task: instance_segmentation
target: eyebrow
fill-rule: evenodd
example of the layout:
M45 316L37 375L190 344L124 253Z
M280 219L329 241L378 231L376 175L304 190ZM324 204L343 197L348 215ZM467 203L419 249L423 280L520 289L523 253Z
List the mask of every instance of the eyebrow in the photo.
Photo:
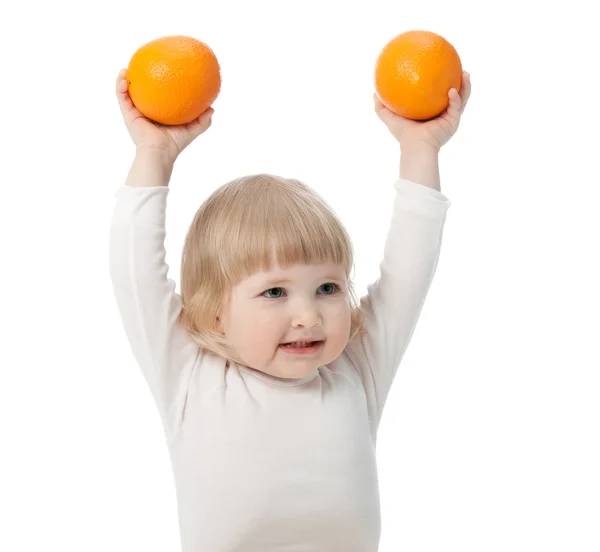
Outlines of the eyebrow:
M280 284L284 284L293 283L293 280L286 278L276 278L274 279L270 279L261 283L258 287L271 286L275 286ZM337 282L342 282L343 280L339 276L333 275L327 275L322 278L318 280L325 280Z

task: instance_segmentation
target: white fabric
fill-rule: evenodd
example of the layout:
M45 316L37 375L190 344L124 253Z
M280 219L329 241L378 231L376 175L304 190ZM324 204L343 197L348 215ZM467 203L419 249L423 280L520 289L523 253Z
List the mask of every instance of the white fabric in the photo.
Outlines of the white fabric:
M437 266L446 213L450 203L443 193L401 178L394 182L395 194L392 218L378 277L361 300L368 313L364 341L349 344L338 359L304 380L281 380L225 360L198 348L176 321L182 304L165 262L165 214L169 187L135 187L123 185L117 191L110 232L110 273L121 318L134 355L161 414L175 479L183 552L376 552L380 535L380 510L375 448L378 426L391 384L411 338Z

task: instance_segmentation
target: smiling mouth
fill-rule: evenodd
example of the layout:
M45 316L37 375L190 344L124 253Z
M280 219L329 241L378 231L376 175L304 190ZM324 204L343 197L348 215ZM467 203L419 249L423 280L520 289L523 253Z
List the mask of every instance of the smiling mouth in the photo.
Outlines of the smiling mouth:
M310 353L319 350L324 341L312 341L314 342L296 343L288 343L279 345L280 348L289 352L300 353Z

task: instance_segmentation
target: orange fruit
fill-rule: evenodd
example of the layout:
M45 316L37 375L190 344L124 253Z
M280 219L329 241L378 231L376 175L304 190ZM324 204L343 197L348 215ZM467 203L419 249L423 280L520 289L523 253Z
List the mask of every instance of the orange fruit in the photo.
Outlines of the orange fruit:
M405 118L416 120L426 120L436 117L446 109L449 103L448 92L452 87L460 92L462 77L462 65L457 51L445 38L433 32L421 30L411 30L398 35L386 44L377 58L374 71L375 89L380 100L389 110Z
M219 63L211 48L204 43L192 37L178 35L158 38L140 47L132 56L126 72L130 96L133 103L142 114L155 122L167 125L179 125L188 123L199 118L202 113L208 109L218 96L221 86L221 76Z

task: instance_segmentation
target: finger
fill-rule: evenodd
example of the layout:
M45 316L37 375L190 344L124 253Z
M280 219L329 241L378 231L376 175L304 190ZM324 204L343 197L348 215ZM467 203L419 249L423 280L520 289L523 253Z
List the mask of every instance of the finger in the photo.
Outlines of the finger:
M459 93L455 88L451 88L448 93L449 101L448 112L453 115L459 115L461 111L462 105L462 99Z
M124 117L128 118L134 115L138 115L138 111L132 101L128 91L128 84L126 78L126 69L122 69L117 77L116 88L117 97L122 114Z
M203 123L211 122L212 115L214 114L214 109L211 107L206 110L206 111L202 113L198 119L198 122Z
M126 77L125 79L126 73L126 69L121 69L116 79L116 86L117 90L121 89L123 84L126 83Z
M214 109L211 107L201 114L199 118L191 123L189 124L195 126L205 130L212 125L212 116L214 113Z
M211 108L204 113L196 120L186 125L188 130L191 134L192 140L196 138L200 135L207 131L212 125L212 121L211 117L214 110Z
M385 106L381 101L377 95L376 93L372 95L374 96L373 97L375 105L376 111L380 111L381 109L385 108Z
M448 107L445 111L440 117L449 123L455 128L457 128L460 120L461 112L461 100L460 96L458 92L455 88L451 88L448 93L449 101Z
M117 86L117 97L120 108L124 116L136 109L128 93L127 88L127 83L120 82Z
M127 85L127 81L125 77L126 71L125 69L122 69L117 77L115 85L116 91L118 95L120 95L124 94L127 90L128 86Z
M373 94L374 104L374 111L378 118L384 122L384 118L388 115L387 110L388 112L387 108L382 102L377 95L378 94Z
M461 91L460 93L462 102L461 112L462 110L463 112L471 94L471 81L469 72L463 71Z

